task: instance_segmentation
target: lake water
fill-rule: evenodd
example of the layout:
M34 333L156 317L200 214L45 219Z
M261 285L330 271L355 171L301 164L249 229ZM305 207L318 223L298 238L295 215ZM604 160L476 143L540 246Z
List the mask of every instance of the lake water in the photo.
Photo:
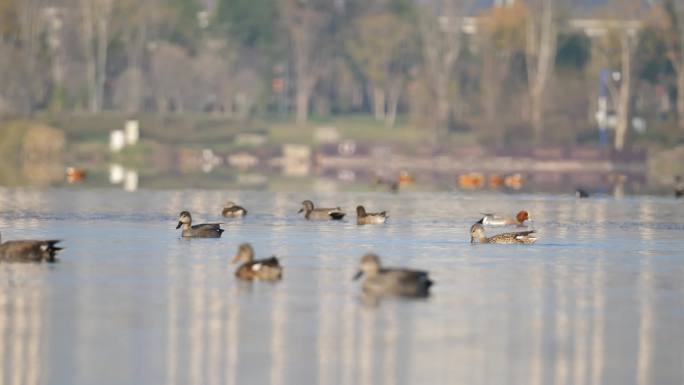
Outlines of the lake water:
M0 189L0 230L3 238L64 238L60 262L54 265L0 264L0 385L39 384L393 384L397 383L510 384L684 384L684 203L670 198L641 197L576 199L569 196L441 193L339 193L319 194L204 191L157 191ZM361 301L359 282L351 281L363 252L376 251L385 264L428 269L436 284L427 300L384 299L373 306ZM523 207L532 213L540 239L534 246L470 245L468 229L483 210L512 214ZM236 282L229 262L241 242L253 243L257 256L280 256L285 278L276 284ZM178 212L190 209L196 221L218 221L221 204L231 198L251 210L244 220L226 220L224 238L183 240L175 228ZM311 223L296 215L300 201L308 198L319 204L346 207L350 218L341 223ZM372 210L389 210L388 225L358 228L351 211L359 202Z

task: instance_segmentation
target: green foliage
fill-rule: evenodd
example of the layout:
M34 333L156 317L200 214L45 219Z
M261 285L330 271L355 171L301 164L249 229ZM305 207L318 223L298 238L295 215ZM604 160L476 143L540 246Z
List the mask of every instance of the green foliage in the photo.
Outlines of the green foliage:
M163 12L165 20L161 23L161 34L167 39L172 42L191 48L195 46L199 33L199 28L197 20L197 14L201 8L197 0L168 0L166 12Z
M275 31L277 16L277 2L270 0L219 0L215 17L215 22L219 27L227 30L229 38L239 41L241 45L248 47L270 47L273 43L275 36Z
M564 68L570 68L582 71L590 60L591 42L589 38L584 34L574 33L572 34L561 34L558 38L558 45L555 62L557 67Z

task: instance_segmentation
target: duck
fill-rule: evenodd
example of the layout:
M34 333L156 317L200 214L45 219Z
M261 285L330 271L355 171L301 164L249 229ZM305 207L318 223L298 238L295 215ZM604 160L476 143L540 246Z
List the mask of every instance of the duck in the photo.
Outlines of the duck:
M211 238L220 238L224 230L220 228L221 223L210 223L200 224L192 226L192 219L191 214L187 211L182 211L179 215L179 221L176 229L183 227L182 228L182 237Z
M530 214L525 210L520 210L514 218L508 217L504 217L491 213L481 213L485 216L481 220L483 225L494 226L516 225L520 227L526 226L525 221L531 220Z
M579 198L589 198L590 196L589 192L584 189L580 188L577 188L575 192L576 197Z
M481 243L504 244L532 244L538 239L534 236L535 230L516 232L503 233L495 235L491 237L486 237L484 228L481 221L472 225L470 230L471 238L471 243Z
M399 190L400 185L398 181L389 179L385 179L380 177L376 177L375 182L376 180L376 184L386 186L389 190L390 192L397 193Z
M386 211L384 211L377 213L366 213L364 206L360 205L356 207L357 217L357 225L376 224L382 224L386 222L387 218Z
M683 178L679 175L675 176L675 185L674 190L675 198L681 198L684 194L684 182Z
M255 280L268 280L273 281L282 279L282 268L279 263L278 259L274 256L266 259L254 260L254 252L250 243L243 243L238 247L238 251L232 262L234 264L243 260L243 263L239 266L235 272L235 276L241 279L250 281Z
M346 214L340 207L332 208L314 208L313 202L309 200L302 201L302 208L297 212L300 213L305 212L305 218L308 220L341 220Z
M54 240L16 240L0 243L0 262L37 262L35 263L46 262L51 263L56 262L56 253L64 248L56 246L61 240Z
M222 211L222 216L225 217L242 217L246 215L247 215L247 210L242 207L237 205L233 202L229 201L224 204L224 207Z
M372 253L367 253L362 257L359 271L354 275L354 280L358 280L361 276L365 275L366 277L362 285L362 289L365 294L380 296L383 295L393 295L407 297L425 297L429 296L429 290L433 283L430 279L427 271L416 270L401 268L382 268L379 256Z

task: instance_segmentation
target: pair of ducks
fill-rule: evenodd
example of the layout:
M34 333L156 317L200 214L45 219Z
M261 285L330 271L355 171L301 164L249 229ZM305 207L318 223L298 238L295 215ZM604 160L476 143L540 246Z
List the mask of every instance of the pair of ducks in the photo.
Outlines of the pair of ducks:
M410 297L428 297L429 289L433 283L430 279L427 272L423 271L401 268L383 268L377 255L370 253L362 256L360 268L354 277L355 281L365 274L366 278L362 285L363 292L374 296L391 295ZM235 272L235 276L241 279L251 281L255 280L274 281L282 279L282 269L276 256L265 259L255 260L252 246L248 242L240 245L232 263L243 262Z
M501 233L488 238L485 233L484 225L496 226L515 225L521 227L526 226L524 222L532 219L527 211L521 210L514 218L500 217L493 214L484 214L484 217L471 226L470 232L471 236L471 243L513 244L533 244L538 238L534 236L535 230Z
M192 226L192 215L187 211L182 211L179 215L179 220L176 229L182 228L182 237L220 238L224 230L220 228L221 223L205 223ZM225 217L242 217L247 214L247 210L240 206L239 206L232 202L226 202L222 211L222 215Z
M297 212L300 213L304 212L304 217L308 220L342 220L346 214L340 207L332 208L315 208L313 202L309 200L302 201L302 208ZM387 215L386 211L374 213L366 212L364 206L360 205L356 207L357 217L357 225L377 224L381 224L385 223L387 219Z

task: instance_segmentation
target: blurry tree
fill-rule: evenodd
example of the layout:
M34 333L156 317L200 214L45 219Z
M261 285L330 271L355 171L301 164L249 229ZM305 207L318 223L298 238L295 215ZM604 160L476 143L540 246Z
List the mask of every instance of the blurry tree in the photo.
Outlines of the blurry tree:
M321 74L332 55L332 41L328 32L330 16L327 2L320 0L278 0L279 9L282 16L281 20L289 33L292 49L292 59L294 63L295 75L295 87L296 121L298 125L305 125L308 119L310 101L312 92Z
M503 108L501 104L502 93L506 86L506 81L509 75L513 58L525 51L526 27L526 21L529 15L527 7L522 2L517 2L510 6L499 6L493 7L481 15L478 19L478 28L479 34L478 39L481 55L482 65L480 85L480 96L485 120L490 129L496 127L499 132L499 140L503 140L503 128L497 119L501 118Z
M107 55L110 37L110 28L113 0L79 0L82 32L81 36L83 48L83 52L86 62L86 76L88 91L88 108L91 113L98 113L102 110L104 88L106 79L106 73Z
M526 60L527 76L530 98L530 119L535 138L535 142L540 143L542 138L544 107L544 94L549 78L553 72L556 55L557 38L556 21L554 21L554 0L536 0L537 4L529 9L538 10L527 17Z
M364 15L355 22L355 35L346 41L347 51L364 73L373 90L373 110L376 119L386 121L387 125L393 125L396 117L397 106L407 69L406 62L410 60L410 52L406 50L410 37L410 25L394 14L389 12L376 13Z
M267 48L271 46L275 37L275 31L278 9L274 1L270 0L218 0L217 8L215 16L215 20L219 27L227 30L228 38L237 42L246 47L252 47Z
M667 56L676 75L677 97L677 107L678 125L680 129L684 130L684 5L679 2L677 4L672 0L666 0L663 5L663 9L665 13L664 22L662 25L665 29L665 39L667 50Z
M454 66L460 54L463 40L462 29L462 23L467 7L473 2L470 0L431 0L423 3L419 10L418 24L420 29L426 79L430 90L435 101L434 106L435 127L445 133L447 128L452 109L449 96L449 90L454 80L453 76Z

